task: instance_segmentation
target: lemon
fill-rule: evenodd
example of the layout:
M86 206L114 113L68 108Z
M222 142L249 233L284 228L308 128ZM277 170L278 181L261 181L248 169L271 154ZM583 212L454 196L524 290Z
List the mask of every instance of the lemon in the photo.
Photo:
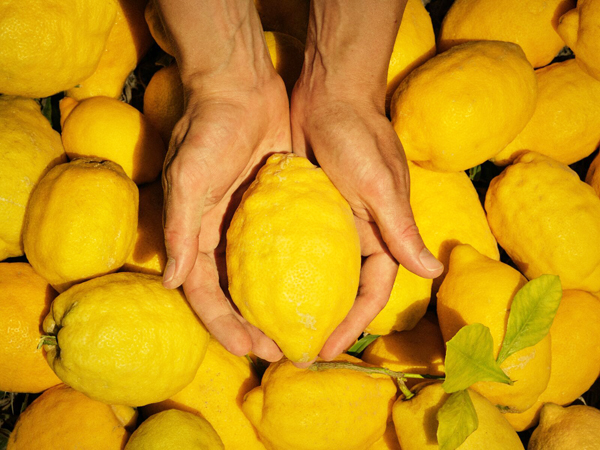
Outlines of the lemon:
M427 313L416 325L412 330L396 332L380 337L365 349L361 358L366 362L379 367L384 367L396 371L415 374L425 374L443 376L445 372L444 366L445 346L437 319L433 313ZM411 387L420 381L412 378L407 380L407 385Z
M372 375L349 369L332 369L320 371L296 368L291 361L284 359L269 366L264 375L260 386L246 394L243 405L244 412L256 429L267 448L282 450L329 450L333 449L364 450L377 441L384 433L391 406L396 397L396 387L392 379L384 375ZM345 361L367 366L359 360L348 355L341 355L335 361Z
M402 450L436 450L440 448L436 436L438 424L436 414L449 396L443 389L440 383L431 383L425 382L414 388L415 396L406 401L401 396L393 406L393 418L397 434ZM478 428L457 448L461 450L479 450L483 449L494 450L523 450L523 446L518 435L494 405L477 393L469 389L468 392L478 417Z
M596 0L579 0L576 7L565 13L560 19L557 29L558 34L562 37L564 41L575 53L576 60L583 70L600 81L600 32L597 25L600 21L600 1Z
M166 264L167 259L162 222L163 204L163 192L161 181L157 181L139 187L139 196L138 225L135 240L135 244L132 251L127 258L121 270L133 272L139 272L157 275L162 275Z
M594 190L600 198L600 170L597 169L600 167L600 156L596 155L589 167L586 176L585 180Z
M566 166L546 156L533 152L528 152L519 156L514 163L492 180L486 195L485 206L490 226L499 243L528 279L532 279L544 274L559 275L564 289L579 289L591 292L600 291L600 200L591 187L580 180L577 174Z
M448 341L464 326L474 323L480 323L489 328L493 339L494 357L498 355L505 333L512 300L517 291L526 284L527 280L516 270L501 262L493 260L481 254L469 245L460 245L455 247L451 254L449 271L438 293L437 302L437 309L440 326L444 340ZM515 384L509 385L493 382L478 382L470 387L485 397L505 412L521 412L531 407L546 388L550 375L551 353L550 335L546 335L542 340L535 345L521 350L508 357L500 366Z
M52 300L58 294L26 263L0 263L0 328L3 338L3 344L0 348L0 391L38 393L61 382L47 364L42 350L38 348L42 318L47 314Z
M107 40L105 48L95 72L88 78L67 91L67 95L78 100L95 96L106 96L116 98L121 96L123 86L128 76L150 47L153 41L144 17L144 11L147 0L119 0L117 4L117 11L115 21Z
M600 439L600 411L593 407L578 405L565 408L548 402L541 411L540 424L534 431L529 441L528 450L594 449L598 447L598 443Z
M532 408L520 414L506 414L507 419L518 432L534 426L537 422L543 404L549 402L561 405L570 404L589 389L598 377L600 366L600 331L597 326L600 321L600 299L591 294L584 291L572 290L565 290L550 330L551 340L551 352L552 364L548 385Z
M246 358L233 355L226 350L219 342L211 338L208 345L206 353L193 381L182 390L167 400L144 407L144 414L150 415L163 410L174 408L198 414L205 418L212 426L221 438L226 449L264 450L265 448L258 438L256 432L242 411L243 395L261 383Z
M535 70L538 83L538 99L534 115L519 135L492 159L494 163L504 165L509 163L523 150L532 150L551 157L567 165L583 159L594 151L600 142L600 82L585 73L573 59Z
M73 87L92 75L97 66L103 52L110 31L114 23L117 9L115 0L50 0L41 2L37 0L7 0L0 3L0 93L30 97L46 97Z
M166 152L166 149L158 133L139 111L130 105L109 97L92 97L75 104L73 99L66 98L61 101L62 141L66 152L69 158L88 157L108 159L120 165L128 176L137 184L143 184L155 180L161 172Z
M386 424L386 429L384 435L371 446L367 450L401 450L396 433L396 432L392 419Z
M411 72L400 84L394 95L391 105L391 117L392 123L404 147L407 158L426 168L441 171L456 172L468 169L484 162L497 154L523 129L534 112L537 92L535 75L532 67L518 45L506 42L490 41L471 41L454 47L432 58Z
M126 445L124 450L224 450L225 448L219 436L209 423L203 418L188 412L171 409L152 416L144 421L132 435Z
M66 160L59 134L52 129L49 123L41 113L39 105L34 100L9 96L0 96L0 260L23 255L22 231L26 207L33 188L48 170L55 165Z
M63 382L93 398L106 403L139 406L164 400L175 394L192 381L205 353L208 342L208 333L192 310L181 291L164 289L160 276L132 273L118 273L99 277L73 287L57 297L43 323L44 332L55 337L57 343L48 342L46 346L48 363Z
M116 270L123 264L133 248L137 224L138 192L135 185L117 164L108 161L77 159L69 163L56 166L45 175L32 194L27 209L23 231L24 248L29 261L35 270L60 292L75 283Z
M353 304L358 288L361 261L359 240L350 206L320 168L315 167L308 159L291 154L276 154L270 157L244 195L227 231L227 270L231 297L245 318L274 340L289 359L296 362L310 361L317 356L327 338L345 317Z
M294 37L304 44L306 40L309 18L310 0L254 0L264 31L274 31L284 33Z
M575 0L530 0L526 1L516 0L456 0L449 9L442 23L439 40L440 51L444 51L454 45L467 41L485 39L511 42L519 45L523 50L527 58L533 67L541 67L550 63L564 45L562 40L556 31L559 17L575 5Z
M431 19L421 0L408 0L405 7L399 29L395 41L387 73L387 86L386 103L388 110L394 92L402 80L414 69L435 55L436 49L435 37Z
M135 409L121 406L112 406L93 400L65 385L61 384L45 391L21 414L8 441L7 450L57 449L66 450L123 450L131 429L135 427L137 416Z

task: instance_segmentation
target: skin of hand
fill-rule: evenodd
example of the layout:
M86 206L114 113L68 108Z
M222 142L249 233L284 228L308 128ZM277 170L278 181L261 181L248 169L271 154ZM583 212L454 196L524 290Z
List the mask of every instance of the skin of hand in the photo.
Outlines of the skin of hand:
M225 295L224 264L224 234L243 193L269 155L291 149L288 99L284 84L275 71L269 57L258 16L252 0L159 0L158 4L164 22L178 50L177 59L185 92L185 113L173 131L163 174L163 185L165 192L165 238L168 260L163 279L164 286L172 289L182 285L188 300L211 334L231 352L240 356L251 352L268 361L277 361L283 354L274 342L242 318Z
M316 160L353 209L364 259L358 295L351 311L329 338L320 353L322 359L331 360L351 345L388 301L399 263L416 274L426 278L434 278L442 274L443 266L425 247L413 217L409 201L409 181L405 155L401 144L385 112L386 73L395 38L407 0L383 0L376 2L365 2L361 0L313 0L302 74L294 89L291 104L292 144L295 153Z

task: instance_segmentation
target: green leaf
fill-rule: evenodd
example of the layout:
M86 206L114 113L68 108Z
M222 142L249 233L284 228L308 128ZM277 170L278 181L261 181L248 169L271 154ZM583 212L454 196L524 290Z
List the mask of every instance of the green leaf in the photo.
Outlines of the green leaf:
M445 361L446 371L446 378L442 386L446 392L451 393L465 389L478 381L489 381L512 384L511 380L502 370L494 359L493 350L493 339L489 329L481 324L475 323L462 327L451 340L447 342L447 348Z
M438 426L437 433L437 438L440 450L456 450L478 427L478 419L475 408L469 395L466 390L460 390L450 395L444 404L437 413Z
M0 450L6 450L7 445L10 434L10 431L4 429L0 429Z
M353 356L357 357L373 342L379 337L379 335L371 334L365 334L362 338L357 341L353 346L348 349L347 353Z
M468 174L469 178L473 181L478 181L481 175L481 165L479 165L469 169Z
M562 297L562 290L560 278L554 275L543 275L530 281L517 292L512 302L505 335L497 360L499 365L509 356L525 348L535 345L548 334Z

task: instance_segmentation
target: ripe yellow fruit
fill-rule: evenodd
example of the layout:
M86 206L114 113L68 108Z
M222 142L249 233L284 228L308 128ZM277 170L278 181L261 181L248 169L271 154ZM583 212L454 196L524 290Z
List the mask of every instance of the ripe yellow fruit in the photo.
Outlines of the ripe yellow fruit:
M92 398L108 403L135 406L162 401L177 393L192 381L206 351L209 335L191 308L180 290L167 290L158 276L124 272L99 277L73 287L57 297L43 323L44 333L56 337L56 342L45 345L48 362L62 381Z
M600 21L600 1L596 0L578 0L577 7L565 13L560 19L558 26L557 31L564 41L575 53L576 60L583 70L600 81L600 32L597 25Z
M50 307L50 303L57 294L42 277L35 273L31 266L26 263L0 263L0 333L3 337L3 343L0 347L0 391L38 393L61 382L47 364L42 350L37 348L40 340L42 318L46 315Z
M438 322L434 314L428 313L422 318L412 330L396 332L380 337L365 349L361 357L367 363L397 371L415 374L425 374L442 376L445 372L444 364L445 346ZM417 379L408 379L406 384L410 387L422 381Z
M245 357L240 357L230 354L216 339L210 339L205 357L200 366L193 381L182 390L167 400L162 402L146 406L143 410L145 415L150 415L163 410L174 408L198 414L206 419L219 435L226 449L265 450L264 446L258 438L256 432L242 411L242 403L244 395L260 383L249 362Z
M302 42L290 35L278 32L265 32L264 35L271 60L275 69L284 81L288 95L291 98L293 88L301 72L304 60L304 46Z
M269 449L288 450L329 450L333 449L364 450L377 441L384 433L391 408L396 396L396 386L390 377L378 374L372 375L349 369L333 369L317 371L296 368L290 361L284 359L269 366L263 377L261 385L246 394L243 405L244 412L258 432L261 439ZM368 367L365 363L348 355L341 355L335 361L345 361Z
M123 86L128 76L150 47L153 41L144 17L144 11L147 0L118 0L116 18L107 40L105 48L98 65L93 75L67 91L67 95L78 100L95 96L106 96L116 98L121 96Z
M291 154L276 154L270 157L246 192L234 215L227 233L227 270L231 297L245 318L274 340L289 359L296 362L310 361L316 357L329 336L345 317L353 304L358 289L361 261L359 240L350 206L321 169L314 166L308 159Z
M540 424L534 431L529 441L528 450L594 449L598 447L598 443L600 439L600 411L593 407L578 405L565 408L548 402L541 411Z
M436 49L435 37L431 19L421 0L408 0L406 4L402 19L394 45L387 73L387 86L386 103L388 110L394 92L402 80L414 69L435 55Z
M65 150L69 158L86 157L108 159L120 165L128 176L137 184L143 184L155 180L161 172L166 152L166 149L158 133L140 112L130 105L109 97L92 97L76 104L74 99L66 98L61 101L62 139Z
M410 201L416 223L427 247L444 265L444 273L440 276L433 280L433 293L437 292L448 270L448 265L452 249L459 244L469 244L483 254L492 259L499 260L499 253L496 241L489 227L485 213L476 190L468 176L463 172L436 172L422 168L415 164L409 162L410 186Z
M387 424L386 429L384 435L371 446L367 450L401 450L396 433L393 421L390 419Z
M570 404L589 389L598 377L600 368L600 330L597 325L600 321L600 299L589 293L577 290L564 290L560 305L550 329L551 341L551 355L552 361L550 377L546 390L542 393L534 406L521 414L506 414L506 418L517 431L521 431L531 427L537 423L540 411L544 403L554 403L560 405Z
M191 413L174 409L170 409L157 414L145 420L131 436L124 450L193 450L224 450L225 448L218 434L206 419Z
M155 4L155 0L148 0L144 14L146 22L152 36L161 49L170 55L175 56L175 47L168 34L160 17L157 5Z
M391 110L392 123L404 147L407 158L426 168L441 171L458 172L480 164L494 156L516 137L532 116L535 108L537 91L535 75L532 67L518 45L506 42L490 41L471 41L456 46L432 58L414 70L401 82L392 99Z
M600 142L600 82L585 73L573 59L535 70L538 83L538 99L534 115L519 135L491 160L500 166L510 163L521 152L528 150L535 151L551 157L564 164L571 164L584 158L592 153Z
M11 0L0 3L0 93L30 97L46 97L70 88L88 78L95 70L102 54L116 15L116 2L112 0L101 1L91 0L50 0L42 2L35 0Z
M39 397L21 414L9 439L7 450L55 449L68 450L122 450L137 419L137 413L133 408L118 406L111 406L89 398L83 394L65 385L61 384L47 390Z
M444 51L457 44L467 41L485 39L511 42L517 44L522 48L533 67L541 67L550 63L564 45L562 40L556 31L559 17L575 5L575 0L530 0L526 1L516 0L456 0L453 4L444 18L441 28L439 42L440 51Z
M528 152L519 156L514 163L492 180L486 195L485 206L490 226L498 242L529 280L544 274L559 275L564 289L578 289L594 292L600 291L600 200L591 187L580 180L577 174L568 167L546 156L533 152Z
M596 155L589 167L586 175L585 182L591 186L600 198L600 170L597 169L600 167L600 156Z
M469 245L458 245L451 253L449 271L438 293L437 302L437 309L440 326L444 340L448 341L464 326L474 323L479 323L489 327L493 340L494 357L497 357L504 337L512 300L517 291L526 284L527 280L516 270L505 264L482 255ZM470 388L482 395L505 412L521 412L531 407L546 388L550 375L551 354L550 334L546 336L534 346L523 349L508 357L500 366L515 384L510 385L494 382L477 382Z
M110 161L76 159L69 163L56 166L45 175L31 195L27 209L23 231L24 249L30 263L36 271L60 292L78 282L116 270L121 267L133 248L137 223L138 191L135 185L117 164Z
M274 31L284 33L294 37L304 44L306 40L309 18L310 0L254 0L264 31Z
M139 196L138 224L134 246L132 251L127 258L122 268L124 271L145 273L157 275L162 275L166 264L167 259L162 222L163 204L163 192L161 181L157 180L155 182L139 187Z
M32 190L47 171L55 165L66 160L59 134L51 128L50 124L41 113L38 103L30 99L8 96L0 96L0 260L23 255L22 231L26 207Z
M415 396L406 401L401 396L393 406L393 418L397 434L402 450L436 450L440 448L436 436L438 424L436 415L449 395L443 389L440 382L426 383L421 384L415 388ZM468 392L478 417L478 428L458 448L462 450L524 450L523 446L519 437L495 406L486 399L469 388Z

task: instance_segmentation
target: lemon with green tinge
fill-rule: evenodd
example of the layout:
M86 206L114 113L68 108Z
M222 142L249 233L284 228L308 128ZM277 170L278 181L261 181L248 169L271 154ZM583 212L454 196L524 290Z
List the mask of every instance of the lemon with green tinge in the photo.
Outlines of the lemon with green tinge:
M597 24L600 23L600 1L596 0L579 0L575 8L567 12L560 18L557 31L564 41L574 52L577 63L589 74L600 81L600 31Z
M575 5L575 0L530 0L526 1L518 0L455 0L443 20L440 31L439 42L440 51L444 51L454 45L467 41L485 39L511 42L517 44L522 48L533 67L541 67L550 63L564 45L562 40L556 31L560 16Z
M170 409L154 415L144 421L131 436L124 450L224 450L225 448L218 434L207 420L195 414L175 409Z
M590 155L600 144L600 81L590 76L581 69L575 60L571 59L536 70L538 85L538 99L534 115L519 135L491 160L496 164L505 165L513 161L519 153L528 150L535 151L551 157L565 164L572 164Z
M470 41L456 46L432 58L411 72L400 84L391 102L391 118L393 126L403 145L407 158L426 168L439 171L458 172L478 165L493 157L512 141L525 126L534 112L537 94L536 80L533 68L518 45L506 42L490 41Z
M50 170L38 184L30 198L26 213L23 231L24 250L32 267L60 293L76 283L117 270L121 267L133 249L137 223L138 189L118 165L112 162L92 159L77 159L65 164L61 164Z
M181 290L168 290L162 286L161 276L122 272L103 276L74 286L57 297L43 323L44 333L55 337L56 343L50 338L45 339L48 362L60 379L68 385L94 399L111 404L138 406L165 400L179 391L192 381L205 354L209 335L189 305Z
M399 442L402 450L436 450L440 448L436 436L438 425L436 414L449 396L442 387L441 383L433 382L425 382L414 388L415 396L408 400L400 397L393 406L393 418ZM497 408L486 399L469 388L468 392L478 417L478 427L457 449L462 450L523 450L523 446L519 437Z
M316 357L329 336L345 317L353 304L357 293L361 262L359 238L350 206L320 168L315 167L308 159L291 154L276 154L270 157L244 195L227 232L227 270L231 297L244 317L276 342L287 357L294 362L310 361Z
M257 430L262 441L268 449L287 450L329 450L333 449L364 450L383 436L397 389L395 384L388 375L362 373L349 369L338 369L314 370L296 368L291 361L285 359L270 365L264 375L260 386L246 394L243 405L243 411ZM334 361L345 361L366 367L370 366L356 358L342 354Z
M499 353L504 337L512 300L517 291L525 285L527 281L518 271L504 263L490 259L468 245L458 245L451 253L449 271L438 292L437 301L438 318L444 340L448 342L462 327L474 323L479 323L489 328L493 339L494 358ZM504 412L521 412L531 407L548 385L551 363L551 342L549 333L534 346L524 348L505 359L500 366L513 383L513 386L495 382L477 382L470 388L485 397Z
M567 166L548 157L534 152L528 152L519 156L513 164L492 180L486 194L485 207L491 229L499 243L528 279L532 279L544 274L559 275L564 289L579 289L591 292L600 291L600 199L589 185L581 181L576 173Z
M50 168L66 160L59 134L53 130L48 121L41 113L39 104L31 99L8 96L0 96L0 260L24 255L22 231L26 209L31 193L39 181Z
M541 411L540 424L534 431L529 441L528 450L596 449L600 440L600 410L589 406L577 405L565 408L552 403L547 403Z
M30 97L46 97L71 88L92 75L98 64L116 16L116 2L112 0L47 0L41 2L37 0L9 0L0 3L0 93Z

